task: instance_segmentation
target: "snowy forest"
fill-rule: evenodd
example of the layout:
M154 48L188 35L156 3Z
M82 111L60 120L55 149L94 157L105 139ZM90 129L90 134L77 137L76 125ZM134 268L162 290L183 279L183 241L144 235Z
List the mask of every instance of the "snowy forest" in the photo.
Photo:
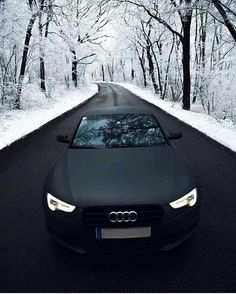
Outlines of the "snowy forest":
M85 87L92 81L127 82L151 89L162 99L181 103L183 109L190 110L196 105L204 112L217 118L236 121L236 0L68 0L0 0L0 115L5 111L24 108L30 98L37 105L37 99L42 99L47 104L59 90Z

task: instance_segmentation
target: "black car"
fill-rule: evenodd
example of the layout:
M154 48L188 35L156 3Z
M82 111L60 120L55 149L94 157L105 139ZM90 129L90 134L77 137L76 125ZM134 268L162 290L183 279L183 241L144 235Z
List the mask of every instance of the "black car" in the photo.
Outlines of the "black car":
M43 198L47 228L53 237L66 246L80 253L91 251L105 251L168 250L183 242L193 233L197 225L199 217L199 197L196 183L189 165L185 158L174 148L170 141L182 137L182 133L177 133L167 136L154 115L145 109L133 107L111 107L113 108L93 109L85 112L78 125L71 139L66 136L59 135L56 140L69 144L59 156L50 171L45 184L45 190Z

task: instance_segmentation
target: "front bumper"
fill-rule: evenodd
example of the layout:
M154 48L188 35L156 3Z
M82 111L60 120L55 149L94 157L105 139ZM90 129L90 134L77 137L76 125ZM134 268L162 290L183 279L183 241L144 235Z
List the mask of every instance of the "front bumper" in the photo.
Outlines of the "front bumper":
M63 245L79 253L94 252L112 252L116 251L120 252L139 251L166 250L172 249L190 237L195 230L199 219L199 202L193 207L176 209L172 209L169 205L163 206L163 219L160 224L151 226L151 237L147 238L126 239L116 240L112 239L108 240L100 240L96 239L95 231L95 227L89 227L84 224L82 217L82 209L77 208L73 213L64 213L59 211L55 212L50 211L45 204L45 218L48 230L53 237Z

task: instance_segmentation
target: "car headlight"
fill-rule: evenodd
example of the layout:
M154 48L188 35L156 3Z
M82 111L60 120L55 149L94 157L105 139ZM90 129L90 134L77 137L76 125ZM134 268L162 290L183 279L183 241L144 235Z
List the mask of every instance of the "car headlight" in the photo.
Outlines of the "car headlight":
M194 206L197 201L197 190L195 187L193 190L184 196L170 203L170 205L171 207L177 209L175 208L180 208L186 206L190 207Z
M73 212L76 207L67 203L64 202L51 195L50 193L47 193L47 203L50 210L54 211L58 210L66 212Z

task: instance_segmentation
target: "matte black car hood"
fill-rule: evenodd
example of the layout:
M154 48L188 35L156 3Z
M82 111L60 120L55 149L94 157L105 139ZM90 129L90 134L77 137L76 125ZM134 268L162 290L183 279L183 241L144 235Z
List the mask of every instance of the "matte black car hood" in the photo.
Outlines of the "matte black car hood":
M168 145L163 145L157 147L131 148L91 149L68 149L60 156L55 165L47 189L53 195L66 202L80 207L106 205L155 204L166 204L183 196L196 186L188 165L185 159L172 147Z

